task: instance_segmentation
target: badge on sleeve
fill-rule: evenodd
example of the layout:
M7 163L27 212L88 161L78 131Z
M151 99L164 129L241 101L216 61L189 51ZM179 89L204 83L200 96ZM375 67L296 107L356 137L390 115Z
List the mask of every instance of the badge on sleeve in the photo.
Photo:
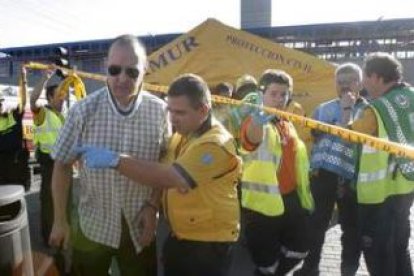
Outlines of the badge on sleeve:
M211 153L206 153L204 154L203 154L201 158L201 162L205 165L210 165L213 161L213 157Z

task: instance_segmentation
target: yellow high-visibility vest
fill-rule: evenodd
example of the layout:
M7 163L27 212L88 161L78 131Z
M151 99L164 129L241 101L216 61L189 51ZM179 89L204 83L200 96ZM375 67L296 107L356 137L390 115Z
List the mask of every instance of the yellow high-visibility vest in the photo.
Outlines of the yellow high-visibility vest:
M284 204L280 191L277 177L282 151L281 145L282 145L281 139L276 127L269 123L264 128L264 139L256 151L243 155L244 162L242 180L242 207L255 211L267 216L277 216L284 213ZM291 132L295 140L296 154L295 158L296 168L296 188L302 207L311 211L314 205L309 186L309 163L305 145L298 137L294 127L290 124Z
M39 126L34 125L33 131L34 137L34 144L39 147L40 151L47 154L50 154L54 145L56 141L60 130L63 124L63 120L56 113L52 111L48 108L44 108L45 112L45 118L42 124Z
M357 193L358 203L365 204L378 204L384 202L389 196L396 195L407 194L414 191L414 182L407 180L396 166L396 161L390 162L392 160L387 152L374 149L366 145L363 145L359 165L359 170L357 184ZM377 121L378 137L383 139L388 140L388 136L385 129L384 124L377 110L372 105L371 107L375 114Z

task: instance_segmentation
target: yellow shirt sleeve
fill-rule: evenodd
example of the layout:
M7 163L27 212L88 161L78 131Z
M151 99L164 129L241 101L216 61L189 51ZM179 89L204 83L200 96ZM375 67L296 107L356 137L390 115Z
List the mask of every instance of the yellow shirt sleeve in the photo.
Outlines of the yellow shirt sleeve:
M34 125L38 126L42 125L45 119L45 108L43 107L41 107L38 112L33 112L33 119Z
M212 143L205 143L193 148L177 158L173 164L173 165L176 170L186 181L191 188L195 188L199 185L208 184L213 179L221 176L237 168L238 164L236 155L232 155L223 148L216 144Z
M350 129L359 132L373 136L378 136L377 121L375 114L371 107L367 107L364 111L361 118L355 121L350 125Z

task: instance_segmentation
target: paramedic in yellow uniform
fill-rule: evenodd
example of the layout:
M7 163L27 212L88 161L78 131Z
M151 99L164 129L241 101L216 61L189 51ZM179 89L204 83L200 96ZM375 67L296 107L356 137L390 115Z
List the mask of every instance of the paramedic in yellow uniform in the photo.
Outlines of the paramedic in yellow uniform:
M85 145L78 150L83 156L85 165L90 168L113 168L122 174L145 185L167 188L164 193L164 211L172 231L164 244L163 255L165 275L228 275L233 247L239 236L239 205L236 188L237 182L240 175L241 161L237 155L233 137L211 114L211 96L207 85L198 75L186 74L177 78L171 85L168 92L168 106L171 122L176 132L171 139L167 155L167 164L137 160L125 155L104 149L94 148Z

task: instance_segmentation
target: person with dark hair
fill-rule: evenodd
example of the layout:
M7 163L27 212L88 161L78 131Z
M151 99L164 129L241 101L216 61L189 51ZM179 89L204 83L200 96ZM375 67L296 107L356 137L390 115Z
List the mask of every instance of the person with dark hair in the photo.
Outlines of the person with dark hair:
M306 222L309 213L313 208L313 200L309 190L309 182L308 178L309 164L305 145L299 138L295 129L289 121L265 113L259 109L252 108L250 115L243 122L240 136L241 152L244 162L242 180L241 178L243 218L247 246L256 268L255 275L287 275L306 255L308 250L306 242L307 231ZM267 107L281 109L286 109L293 80L285 71L271 69L265 71L259 81L260 89L258 97L263 98L262 104Z
M30 96L30 108L33 114L33 120L34 124L33 131L33 140L36 147L36 158L40 165L41 181L40 197L41 209L41 230L43 241L47 245L53 222L53 207L51 189L51 182L54 162L50 155L52 149L57 139L60 129L64 123L64 119L62 113L63 99L60 98L57 91L58 85L47 85L54 72L51 70L47 70L40 81L35 87ZM47 103L45 106L39 105L37 101L44 90L46 95Z
M78 160L78 146L84 144L105 147L116 152L121 152L136 158L155 162L159 161L165 151L167 140L171 133L167 117L166 103L142 89L147 61L145 48L134 35L123 35L116 38L110 46L107 63L107 85L73 105L68 114L52 153L55 162L52 180L52 190L54 209L54 222L49 240L50 245L58 247L67 247L70 240L73 251L73 270L75 275L107 275L113 258L117 259L118 266L122 275L157 275L155 236L160 198L160 191L143 185L144 179L129 180L114 170L91 170L79 163L79 192L78 221L72 224L74 232L70 232L67 216L65 212L68 198L68 191L71 184L72 164Z
M310 218L309 236L310 250L301 269L294 275L319 275L319 266L325 234L329 227L335 204L337 205L339 221L342 231L341 242L342 246L341 261L341 275L354 275L358 269L361 252L358 242L357 211L356 193L354 187L357 160L354 144L347 142L338 137L317 131L312 131L314 142L311 157L311 189L315 202L315 209ZM343 63L336 68L335 76L337 97L318 106L314 112L313 118L324 123L343 126L342 115L347 114L353 118L357 118L368 103L364 98L360 97L359 92L362 87L362 69L355 63Z
M227 82L221 82L215 87L214 92L213 94L224 97L228 98L232 98L233 92L233 86L231 83Z
M230 116L231 109L232 107L230 105L222 103L213 103L213 107L212 111L216 119L223 124L223 125L228 131L232 131L231 121ZM226 82L221 82L214 88L212 94L215 95L227 98L231 98L233 93L233 87L230 83Z
M233 94L233 98L237 99L238 100L242 100L247 95L252 92L256 92L258 89L258 85L257 81L253 76L248 74L244 74L237 79L234 93Z
M393 155L387 152L376 150L364 144L360 150L359 164L356 185L360 241L369 273L373 275L413 275L412 263L408 246L410 235L410 211L414 198L414 161L409 159ZM369 54L364 61L363 74L363 84L371 100L370 105L365 109L361 118L355 121L347 113L343 117L343 121L347 122L351 129L360 132L405 145L414 145L414 88L402 82L402 64L389 53L377 53ZM354 100L349 98L349 104Z
M22 121L26 103L26 92L27 88L26 69L22 66L22 71L19 98L19 102L17 106L8 106L2 90L0 93L0 172L0 185L20 184L27 190L30 185L30 173L28 163L29 153L23 135Z
M176 131L170 142L165 164L135 158L126 152L91 147L84 143L80 150L88 168L109 168L143 184L152 187L164 188L164 210L171 229L163 248L163 262L165 275L175 276L180 275L228 275L233 247L239 236L239 206L236 189L241 167L241 161L236 153L233 138L224 127L215 120L211 113L211 96L207 85L201 77L193 74L183 74L173 81L168 90L167 102L171 122Z

